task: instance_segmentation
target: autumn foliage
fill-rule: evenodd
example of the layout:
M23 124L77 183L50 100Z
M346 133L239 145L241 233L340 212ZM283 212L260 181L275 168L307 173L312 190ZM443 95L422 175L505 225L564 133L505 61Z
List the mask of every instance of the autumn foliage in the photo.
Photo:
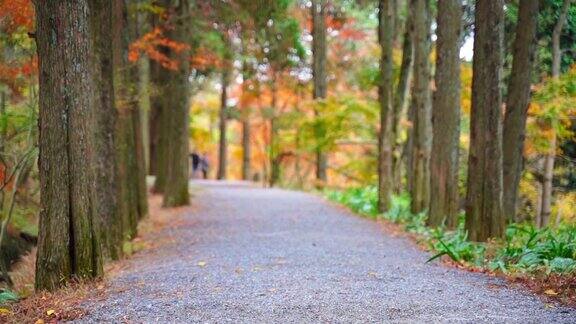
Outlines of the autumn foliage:
M34 9L31 0L0 0L0 28L2 31L10 33L15 31L21 27L28 30L32 30L34 23Z

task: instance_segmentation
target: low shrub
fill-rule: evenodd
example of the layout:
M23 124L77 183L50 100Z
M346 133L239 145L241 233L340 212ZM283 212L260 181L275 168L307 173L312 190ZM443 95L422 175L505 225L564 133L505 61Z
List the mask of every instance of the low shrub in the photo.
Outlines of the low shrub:
M448 230L444 227L431 228L426 226L426 213L412 214L410 210L410 197L406 194L392 197L390 210L383 214L378 213L377 204L378 198L377 187L370 186L339 191L327 191L326 195L328 199L345 205L355 212L365 216L378 217L402 226L404 230L418 235L426 245L434 254L428 261L434 260L446 255L455 262L465 265L472 265L494 271L522 273L537 273L576 274L576 225L568 225L564 224L555 228L536 229L532 224L512 224L507 227L505 239L482 243L469 241L467 232L464 227L465 215L461 215L459 225L456 230Z

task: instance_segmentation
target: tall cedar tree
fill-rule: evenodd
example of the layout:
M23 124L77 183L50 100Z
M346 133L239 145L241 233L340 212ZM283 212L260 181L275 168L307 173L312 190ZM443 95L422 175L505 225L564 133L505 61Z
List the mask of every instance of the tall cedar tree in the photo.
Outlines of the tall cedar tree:
M93 75L95 80L96 98L95 104L96 110L96 141L95 139L97 181L98 217L104 254L114 259L118 259L122 251L122 235L119 220L117 193L118 185L116 158L115 128L117 117L114 94L112 36L110 32L112 28L112 1L89 0L95 64Z
M428 224L432 226L440 226L444 221L449 228L456 227L458 219L458 180L460 120L460 62L459 53L462 30L462 5L460 0L444 0L438 2L437 29L437 39L436 44L437 56L435 76L435 83L436 89L433 99L433 139L430 164L431 176L430 181L430 202Z
M143 98L139 96L140 73L138 64L136 62L127 66L130 79L130 99L132 123L134 130L133 134L134 142L134 155L137 168L135 169L136 174L134 184L137 195L138 221L146 216L148 212L146 173L145 149L144 136L144 117L143 107L140 102ZM125 49L128 50L131 43L140 37L139 33L142 27L139 24L138 14L136 10L136 0L125 0L127 11L127 41L125 41Z
M169 109L170 114L163 114L161 129L166 139L166 152L165 173L166 181L164 189L164 197L163 206L168 207L175 207L189 204L188 176L189 172L189 160L188 156L189 146L188 140L189 132L189 97L190 89L188 77L189 73L188 51L178 52L171 50L169 54L170 58L179 63L176 71L166 71L170 76L163 93L165 101L164 109ZM184 43L189 35L189 22L186 18L189 14L189 5L187 0L177 1L173 0L169 11L172 27L167 33L168 38L177 42Z
M553 176L557 145L557 137L554 131L550 140L548 151L545 157L544 162L543 181L542 192L540 201L541 205L539 209L541 215L537 215L537 226L542 227L547 225L551 214L553 183ZM552 78L555 79L559 78L561 71L561 59L562 53L560 41L564 25L566 22L568 11L573 0L564 0L560 13L552 34Z
M126 0L113 0L113 32L114 82L116 102L116 107L118 115L116 126L117 163L118 175L118 193L119 215L123 239L129 239L136 236L138 220L146 214L146 189L142 187L145 179L143 160L143 144L138 142L142 140L141 135L141 127L138 104L136 99L137 66L128 63L128 48L131 41L135 39L133 17L128 10L128 4Z
M95 122L93 69L89 3L81 0L76 2L62 1L36 1L37 27L36 37L39 62L40 106L39 122L40 130L39 148L40 202L40 214L35 286L39 290L53 290L69 281L72 277L91 278L102 276L101 244L98 237L97 206L95 173L96 163L94 147L95 141Z
M313 41L312 45L313 55L313 67L312 65L314 86L313 95L313 99L325 99L327 95L327 79L326 70L327 58L326 21L326 0L312 0L312 4L311 8L312 14L312 31ZM327 180L327 166L328 168L327 153L319 146L316 153L316 179L325 184ZM321 133L316 136L323 136ZM323 139L319 138L319 142Z
M166 152L168 140L166 131L162 131L163 120L167 117L169 110L168 102L170 99L166 97L166 89L172 74L168 71L158 62L150 60L151 70L151 82L155 90L151 100L151 109L149 122L150 144L149 142L150 158L150 173L156 176L153 188L154 193L163 193L166 180L166 164L169 157ZM153 28L163 28L167 24L166 15L153 14L151 17L151 24ZM154 3L164 12L167 12L171 0L159 0ZM168 58L170 49L166 47L160 47L159 52Z
M538 19L539 0L521 0L519 4L518 22L516 28L516 34L513 47L513 56L512 69L508 85L508 92L505 112L503 134L503 183L504 187L503 202L503 209L505 217L510 221L515 221L518 192L523 166L523 152L526 133L526 125L530 96L531 79L536 46L536 34Z
M466 212L466 225L471 241L485 241L489 238L503 236L505 227L505 219L502 209L503 186L502 171L502 114L501 73L503 61L503 42L504 8L503 0L476 0L474 44L470 145L468 167L468 184Z
M392 130L392 123L394 118L393 99L393 59L392 55L393 49L395 16L394 4L393 0L379 0L379 23L378 32L381 51L380 70L381 78L379 86L380 120L380 128L378 140L379 146L378 173L379 180L378 193L378 209L383 212L388 210L393 189L392 150L393 135Z
M432 138L431 101L431 91L430 86L431 76L430 57L431 41L430 0L414 0L414 36L415 55L414 68L414 84L412 92L413 128L411 132L412 137L411 162L410 170L411 174L409 178L411 182L409 186L412 199L411 209L413 213L419 213L426 210L429 206L430 192L430 171L429 167Z

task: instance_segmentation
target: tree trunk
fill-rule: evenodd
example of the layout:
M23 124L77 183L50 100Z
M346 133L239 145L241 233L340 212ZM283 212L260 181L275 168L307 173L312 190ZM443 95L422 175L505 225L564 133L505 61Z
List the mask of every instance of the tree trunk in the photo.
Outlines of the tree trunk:
M516 33L513 49L513 58L511 75L509 80L503 131L503 184L504 188L503 201L503 210L505 216L510 223L515 220L519 185L523 168L523 155L526 132L526 123L530 97L531 78L536 46L536 35L538 20L539 0L522 0L520 3Z
M164 120L167 116L167 103L170 99L166 97L166 88L170 78L170 72L165 69L159 64L155 62L151 62L152 70L151 76L155 91L151 101L151 110L149 130L150 132L150 155L151 153L150 166L151 174L155 175L156 177L153 189L154 193L163 193L166 180L166 163L169 157L167 156L166 149L168 140L165 136L166 134L162 130L162 126L166 123Z
M164 170L167 169L163 166L167 157L164 151L166 146L165 139L162 139L161 127L163 115L163 108L165 103L164 90L169 78L169 73L157 62L153 60L149 60L150 70L150 81L152 89L150 99L149 128L149 152L150 156L149 165L149 174L156 176L153 192L162 194L165 181L165 177ZM151 20L150 25L154 28L160 27L160 16L156 14L150 15ZM163 7L168 6L170 0L163 0L156 4ZM165 47L158 50L164 55L168 55L168 51Z
M496 0L488 1L476 0L473 72L470 147L468 166L468 184L466 214L466 228L469 234L469 238L474 241L484 241L492 237L503 237L505 228L505 219L502 208L503 185L502 172L502 121L501 73L503 61L503 46L504 4L502 0Z
M392 125L393 116L394 112L392 103L393 101L393 59L392 54L393 50L395 17L394 6L393 0L379 0L379 23L378 32L381 51L380 69L381 77L379 88L380 118L379 145L378 174L379 178L378 195L378 208L380 212L386 212L390 206L390 201L393 188L392 159L392 144L393 140Z
M226 179L227 171L226 173L227 165L227 140L226 136L227 130L227 97L228 99L227 91L229 83L229 71L226 67L222 74L222 80L221 103L219 118L220 120L219 129L220 133L219 142L219 162L218 166L217 179L222 180Z
M7 107L6 98L6 94L4 90L0 90L0 159L0 175L2 181L6 180L4 177L6 172L5 157L6 144L7 134L7 120L5 119L6 113L6 105ZM3 198L2 191L0 191L0 207L3 202ZM0 186L2 183L0 181Z
M313 80L314 84L313 99L325 99L327 95L327 78L326 71L327 53L326 30L325 22L326 18L326 5L325 0L313 0L311 9L312 11L312 20L313 24L312 31L313 40L312 44L313 56ZM319 146L316 152L316 179L324 184L327 182L327 172L328 160L327 155L323 148ZM321 139L317 139L319 143ZM316 110L316 115L319 113Z
M249 116L245 116L244 120L242 122L242 146L243 150L242 171L242 179L247 181L251 180L251 163L250 165L251 157L251 148L250 143L251 133Z
M431 79L430 62L430 47L431 43L430 39L431 35L430 26L430 4L429 0L416 0L414 11L414 44L415 48L414 77L414 84L412 96L412 102L414 113L414 117L412 133L413 138L412 159L412 174L410 178L412 182L410 186L412 200L411 207L412 213L419 213L424 211L429 207L430 191L430 171L429 166L432 137L431 112L431 98L430 83Z
M271 87L272 96L271 109L272 110L270 122L270 154L269 158L270 168L270 174L269 183L270 187L274 187L278 181L280 177L280 165L278 139L277 111L277 79L275 73L271 81L272 82Z
M170 72L170 77L164 94L168 104L164 107L170 107L170 113L165 117L166 124L162 127L161 132L165 132L167 140L166 153L168 157L165 167L166 179L163 206L168 207L175 207L189 204L188 178L189 174L189 144L188 140L189 134L189 94L190 90L189 83L189 67L186 50L180 53L171 52L171 58L179 62L178 70ZM168 31L167 38L180 42L185 42L188 36L187 19L182 19L188 13L188 1L178 1L174 11L174 28Z
M146 165L144 135L144 116L145 112L141 103L145 100L141 96L140 87L140 78L139 64L136 62L131 64L127 63L128 75L131 85L130 89L131 111L131 115L133 130L135 168L135 179L134 188L136 192L137 201L138 220L144 218L148 213L148 206L146 176ZM140 30L138 14L135 8L136 0L126 0L127 12L127 42L124 44L127 58L128 49L131 43L140 37Z
M400 135L400 125L401 117L406 115L407 106L410 90L413 68L413 23L413 5L409 4L407 8L408 10L406 19L403 43L402 60L400 68L400 74L394 98L394 110L392 126L393 150L393 186L396 193L402 192L402 157L404 154L404 145L402 145Z
M136 237L138 220L145 216L147 212L147 203L145 177L145 169L139 105L137 99L138 91L138 66L128 63L128 50L130 42L137 37L136 17L129 9L128 0L113 0L114 14L113 21L114 29L113 43L114 55L116 107L118 111L118 116L116 128L117 156L118 162L117 166L118 172L118 197L123 239L130 239Z
M433 226L438 226L445 222L447 228L455 228L458 224L458 216L459 196L458 191L460 116L460 60L459 55L462 26L462 5L460 0L446 0L438 2L437 35L436 47L437 55L435 78L436 89L433 100L433 140L430 167L431 172L434 176L430 178L430 201L428 225Z
M95 63L93 75L95 80L96 98L95 102L96 116L96 138L95 145L96 169L96 181L98 205L99 225L103 249L103 253L113 259L118 259L122 253L122 236L119 221L117 196L118 184L116 161L115 127L117 117L114 94L114 74L111 30L112 26L112 2L92 0L89 2L94 51Z
M102 275L101 245L97 228L97 206L95 174L96 162L94 147L95 141L95 116L93 92L94 91L91 34L88 1L50 1L36 2L37 32L36 37L39 60L40 102L39 122L40 130L39 146L40 150L39 163L40 185L40 210L38 250L35 285L38 290L53 290L69 281L72 277L93 278Z
M542 189L541 207L540 210L541 214L539 218L541 222L540 227L548 226L548 224L551 213L552 198L553 190L553 176L556 153L556 148L557 142L556 133L553 129L553 134L549 144L550 146L546 155L545 154L544 173ZM565 22L569 7L573 0L564 0L558 20L554 28L552 36L552 78L555 79L559 78L561 71L561 61L562 51L560 45L560 39Z

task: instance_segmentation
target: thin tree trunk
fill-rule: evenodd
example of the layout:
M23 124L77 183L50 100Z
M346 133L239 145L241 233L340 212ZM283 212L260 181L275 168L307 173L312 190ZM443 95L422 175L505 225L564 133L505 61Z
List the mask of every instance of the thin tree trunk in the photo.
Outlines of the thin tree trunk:
M381 77L379 88L380 118L379 145L378 174L379 178L378 195L378 208L380 212L384 212L388 210L393 189L392 159L392 144L393 140L392 121L394 119L393 100L393 59L392 54L393 50L395 17L394 6L393 0L379 0L379 23L378 32L381 51L380 69Z
M179 53L171 53L171 57L179 62L178 71L171 71L165 94L169 104L165 107L170 107L170 113L166 118L168 127L160 130L166 134L167 142L166 153L169 158L166 164L166 181L164 191L164 198L163 205L166 207L175 207L189 204L189 192L188 187L189 165L188 155L189 147L188 137L189 119L189 94L190 90L188 78L189 76L189 64L186 56L187 52L186 51ZM179 1L174 10L175 18L174 23L174 28L168 31L167 38L181 42L185 42L188 36L187 19L182 18L188 13L188 0Z
M7 135L7 122L3 121L6 114L6 95L4 90L0 90L0 119L0 133L0 158L4 159L6 141ZM4 172L3 168L6 166L0 164L0 172ZM0 160L0 163L3 163L3 160Z
M413 44L413 5L409 3L406 20L403 43L402 60L400 68L400 74L394 98L394 112L392 125L393 151L393 185L395 193L400 193L402 189L402 157L404 154L404 146L401 142L400 135L400 125L401 117L406 115L407 105L409 101L410 87L412 78L413 66L413 53L414 49Z
M430 4L429 0L416 0L414 11L414 44L415 48L414 75L414 84L412 96L412 102L414 113L414 117L412 133L413 138L412 159L412 174L410 178L412 182L410 186L412 200L411 209L413 213L419 213L424 211L429 207L430 191L430 171L429 167L432 138L431 111L431 94L430 83L431 79L430 58L429 60L431 43L430 16Z
M313 99L325 99L327 95L327 78L326 71L327 53L326 30L325 22L326 18L326 5L325 0L312 0L312 8L311 6L313 26L312 30L313 40L312 48L313 52L313 66L312 66L314 81L314 86ZM325 185L327 181L327 170L328 160L326 152L319 146L316 152L316 179Z
M94 86L92 75L93 70L90 22L88 1L49 1L36 3L37 32L36 37L39 60L40 104L39 126L40 130L39 146L40 150L39 163L40 185L40 210L38 250L35 285L37 290L53 290L63 285L73 277L92 278L102 275L101 243L99 239L95 174L96 160L94 155L95 133L95 116L93 92Z
M144 179L146 179L146 175L148 174L150 165L150 145L149 122L151 106L151 96L150 92L151 88L150 71L150 61L147 55L144 55L138 59L138 93L140 117L142 125L141 126L142 140L144 160ZM150 19L148 18L149 14L147 11L138 11L134 14L136 17L137 37L150 30Z
M250 143L251 135L251 127L249 113L247 112L242 123L242 146L243 150L242 171L242 179L247 181L251 180L251 147Z
M104 254L114 259L118 259L122 253L122 239L121 230L117 221L119 216L117 196L118 182L116 160L115 128L117 116L114 93L114 73L111 28L112 30L112 2L106 1L90 0L91 26L93 32L94 60L94 75L96 94L96 138L95 144L96 158L96 179L98 206L98 217Z
M436 48L437 54L435 77L436 89L433 100L433 140L430 167L431 172L434 176L430 178L430 201L428 225L433 226L438 226L445 222L447 227L454 228L458 225L458 214L459 196L458 191L460 116L460 61L459 54L462 29L462 5L460 0L443 0L438 3L437 34Z
M269 183L270 187L274 187L280 177L280 161L278 157L279 151L278 142L277 144L278 138L277 113L277 79L275 74L273 71L274 75L271 81L272 82L271 87L272 97L271 108L272 112L270 122L270 154L269 158L270 162L270 174Z
M540 227L547 226L550 218L551 212L553 188L553 177L557 142L556 133L553 129L553 134L549 144L550 146L546 155L545 155L543 183L542 188L541 209L540 207L541 214L539 218L541 220ZM558 20L554 28L552 36L552 78L555 79L559 78L561 71L561 63L562 51L560 45L560 39L563 27L566 21L568 10L573 0L564 0Z
M536 46L536 35L538 19L539 0L521 0L520 4L513 51L512 69L509 81L503 130L503 184L504 188L503 201L503 212L509 222L515 221L516 216L518 190L523 168L523 154L526 131L526 123L530 97L531 78Z
M227 101L228 96L227 91L229 83L229 71L226 67L222 74L222 81L221 100L221 104L219 118L219 135L220 133L219 142L219 151L217 179L222 180L226 179L227 171L226 173L227 165L227 140L226 136L227 130Z
M468 184L466 214L466 225L471 241L484 241L492 237L500 237L504 235L505 223L502 207L503 186L502 173L502 116L501 73L503 61L503 46L504 4L502 0L493 0L489 1L477 0L476 4L472 96L470 148L468 166Z

